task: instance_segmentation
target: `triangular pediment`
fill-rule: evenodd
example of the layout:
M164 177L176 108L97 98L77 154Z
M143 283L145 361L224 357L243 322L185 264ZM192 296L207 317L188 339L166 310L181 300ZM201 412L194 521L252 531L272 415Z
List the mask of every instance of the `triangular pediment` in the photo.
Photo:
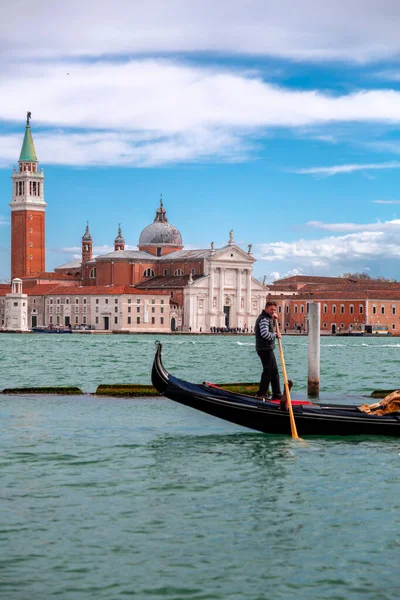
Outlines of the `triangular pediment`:
M250 265L255 262L254 257L235 245L228 245L215 251L215 252L210 258L211 262L238 263L246 263Z

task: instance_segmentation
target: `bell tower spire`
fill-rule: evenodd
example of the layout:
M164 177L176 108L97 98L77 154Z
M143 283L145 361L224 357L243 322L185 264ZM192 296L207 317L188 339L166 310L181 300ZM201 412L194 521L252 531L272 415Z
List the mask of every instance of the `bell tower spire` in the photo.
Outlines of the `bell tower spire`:
M45 212L46 204L44 200L44 178L43 169L38 170L38 162L30 127L31 113L28 111L24 137L19 159L19 166L18 171L14 168L12 176L12 200L10 204L11 212L11 278L22 277L28 277L45 271Z

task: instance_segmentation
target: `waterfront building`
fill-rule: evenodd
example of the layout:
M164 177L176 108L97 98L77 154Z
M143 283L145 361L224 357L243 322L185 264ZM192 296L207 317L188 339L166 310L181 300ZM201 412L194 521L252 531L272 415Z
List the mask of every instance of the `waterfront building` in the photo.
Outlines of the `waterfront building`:
M12 280L11 292L5 294L4 309L4 327L9 331L23 332L28 330L28 321L27 317L28 311L28 304L27 295L22 292L22 279L16 278Z

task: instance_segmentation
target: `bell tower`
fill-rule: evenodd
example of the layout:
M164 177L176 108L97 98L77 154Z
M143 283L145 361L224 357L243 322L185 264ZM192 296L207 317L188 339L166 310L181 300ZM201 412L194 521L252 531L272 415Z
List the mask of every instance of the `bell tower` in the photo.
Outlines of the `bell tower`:
M31 113L28 111L24 138L20 155L18 171L14 168L12 176L12 200L10 204L11 212L11 279L28 277L45 271L45 212L46 204L44 200L44 178L43 169L38 170L38 162L31 132L30 125Z

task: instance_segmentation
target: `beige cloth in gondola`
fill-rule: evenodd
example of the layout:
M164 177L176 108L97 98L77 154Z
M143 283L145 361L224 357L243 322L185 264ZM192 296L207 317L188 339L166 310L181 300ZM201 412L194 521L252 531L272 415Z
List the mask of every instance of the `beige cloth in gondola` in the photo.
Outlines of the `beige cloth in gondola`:
M400 390L396 390L377 403L368 405L369 404L363 404L360 408L361 411L375 415L380 415L380 416L400 411Z

